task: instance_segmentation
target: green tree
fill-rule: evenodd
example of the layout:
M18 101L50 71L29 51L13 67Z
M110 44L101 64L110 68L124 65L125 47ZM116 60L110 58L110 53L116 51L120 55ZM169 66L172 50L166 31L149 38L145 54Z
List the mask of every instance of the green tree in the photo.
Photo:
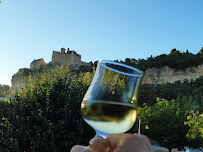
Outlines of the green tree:
M201 141L203 140L203 114L202 114L197 111L196 112L193 110L191 110L189 115L187 117L187 121L185 121L185 125L188 125L190 128L187 134L187 138L192 140L196 140ZM200 143L203 144L203 142Z
M4 133L7 129L7 119L6 119L8 115L9 106L9 102L5 100L1 101L0 102L0 151L4 151L5 143L6 135L5 137Z
M169 55L176 55L180 54L180 51L176 50L176 48L172 49Z
M126 58L125 61L126 63L130 63L130 58Z
M143 108L139 108L138 111L138 119L142 119L141 120L149 125L149 129L147 130L144 129L145 124L141 127L142 133L146 135L153 140L158 142L161 145L168 148L170 152L173 147L180 148L181 148L189 144L188 140L186 139L186 135L188 131L189 127L185 125L184 126L184 121L186 121L186 116L188 112L192 109L197 109L198 107L195 103L194 99L191 97L183 97L185 98L180 98L176 100L170 100L170 101L163 99L157 98L157 103L151 106L147 106L145 103Z
M78 79L75 78L70 71L68 66L64 67L56 67L56 69L50 73L48 73L45 68L42 74L29 75L28 86L16 93L20 95L16 99L11 101L9 108L10 108L7 119L3 123L4 126L6 126L6 130L3 130L4 132L3 140L5 144L3 145L4 151L13 151L20 152L27 151L25 152L34 151L58 151L62 152L65 151L69 151L72 146L76 144L88 144L89 140L95 135L94 131L84 121L80 113L80 104L92 78L91 73L84 74Z
M203 54L203 47L202 47L199 52L199 54Z
M1 85L0 83L0 97L6 97L4 96L8 95L10 88L8 85Z

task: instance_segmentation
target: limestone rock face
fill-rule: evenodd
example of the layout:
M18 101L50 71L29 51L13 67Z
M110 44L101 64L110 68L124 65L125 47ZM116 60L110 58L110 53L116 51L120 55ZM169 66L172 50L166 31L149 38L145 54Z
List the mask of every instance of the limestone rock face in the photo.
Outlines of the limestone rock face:
M12 87L11 93L14 93L15 90L21 89L27 85L28 83L28 81L29 69L25 68L21 69L19 69L19 71L15 74L12 76L12 81L11 79Z
M188 68L184 71L175 71L175 70L170 68L166 66L161 68L155 68L147 69L145 72L145 74L142 80L142 84L153 84L170 83L174 83L176 81L180 80L182 82L186 79L190 81L192 79L194 80L200 77L201 76L203 76L203 64L196 67L190 67Z

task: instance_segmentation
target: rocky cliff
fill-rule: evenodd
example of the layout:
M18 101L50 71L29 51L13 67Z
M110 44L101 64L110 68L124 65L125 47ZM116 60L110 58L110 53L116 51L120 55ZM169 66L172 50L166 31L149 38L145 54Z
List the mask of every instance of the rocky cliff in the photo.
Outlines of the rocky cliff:
M201 76L203 76L203 64L200 65L196 67L190 67L188 68L184 71L176 71L166 66L161 68L151 68L146 70L144 76L142 80L142 84L153 84L170 83L174 83L174 82L179 80L182 82L186 79L190 81L192 79L194 80L200 77ZM21 69L13 76L12 81L12 88L13 92L14 90L23 88L27 83L28 79L28 75L23 73L29 69Z
M16 90L21 89L25 86L27 85L28 81L28 77L30 70L26 68L22 68L24 69L19 69L19 71L15 74L12 76L12 81L11 79L12 84L12 88L11 93L12 93Z
M179 81L183 82L185 78L186 79L190 81L192 79L194 80L200 77L201 76L203 76L203 64L200 65L196 67L189 67L184 71L175 71L175 70L170 68L166 66L161 68L155 68L147 69L145 72L145 74L142 80L142 84L153 84L170 83L174 83L176 81L181 80Z

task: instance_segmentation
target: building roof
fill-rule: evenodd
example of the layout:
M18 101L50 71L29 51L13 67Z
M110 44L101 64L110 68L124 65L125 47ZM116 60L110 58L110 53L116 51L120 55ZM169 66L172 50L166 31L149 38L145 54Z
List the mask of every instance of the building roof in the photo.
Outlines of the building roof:
M31 64L38 62L44 59L42 57L41 59L37 59L32 61Z

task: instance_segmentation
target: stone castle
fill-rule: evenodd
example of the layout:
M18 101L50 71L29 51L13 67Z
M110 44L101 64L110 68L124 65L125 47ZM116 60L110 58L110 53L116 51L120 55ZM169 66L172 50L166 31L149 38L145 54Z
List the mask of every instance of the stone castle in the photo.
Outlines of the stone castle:
M81 65L88 66L90 66L90 63L85 62L81 61L81 55L77 54L74 50L70 50L68 47L67 52L65 48L61 48L61 51L53 51L52 56L52 60L48 63L53 66L53 70L55 66L58 65L60 66L69 64L71 69L74 70L78 70ZM19 69L19 71L15 74L12 77L11 84L12 82L12 91L10 92L14 92L14 91L22 88L27 85L28 81L28 77L29 73L33 71L35 69L42 67L46 64L43 58L35 60L33 60L30 64L30 68L25 68Z
M81 55L77 54L74 50L70 51L68 47L67 51L67 53L65 49L66 48L61 48L61 52L55 51L53 51L52 57L52 61L50 62L55 63L60 63L60 65L67 65L65 64L74 65L79 65L77 66L84 65L89 66L89 63L88 63L81 61Z
M89 66L89 63L88 63L81 61L81 55L76 53L74 50L70 50L68 47L67 52L65 48L61 48L61 52L57 51L53 51L52 55L52 59L50 63L51 64L68 65L66 64L73 65L78 65L76 66L84 65ZM39 68L39 67L44 65L46 64L43 58L35 60L33 60L30 65L30 69L32 69Z

